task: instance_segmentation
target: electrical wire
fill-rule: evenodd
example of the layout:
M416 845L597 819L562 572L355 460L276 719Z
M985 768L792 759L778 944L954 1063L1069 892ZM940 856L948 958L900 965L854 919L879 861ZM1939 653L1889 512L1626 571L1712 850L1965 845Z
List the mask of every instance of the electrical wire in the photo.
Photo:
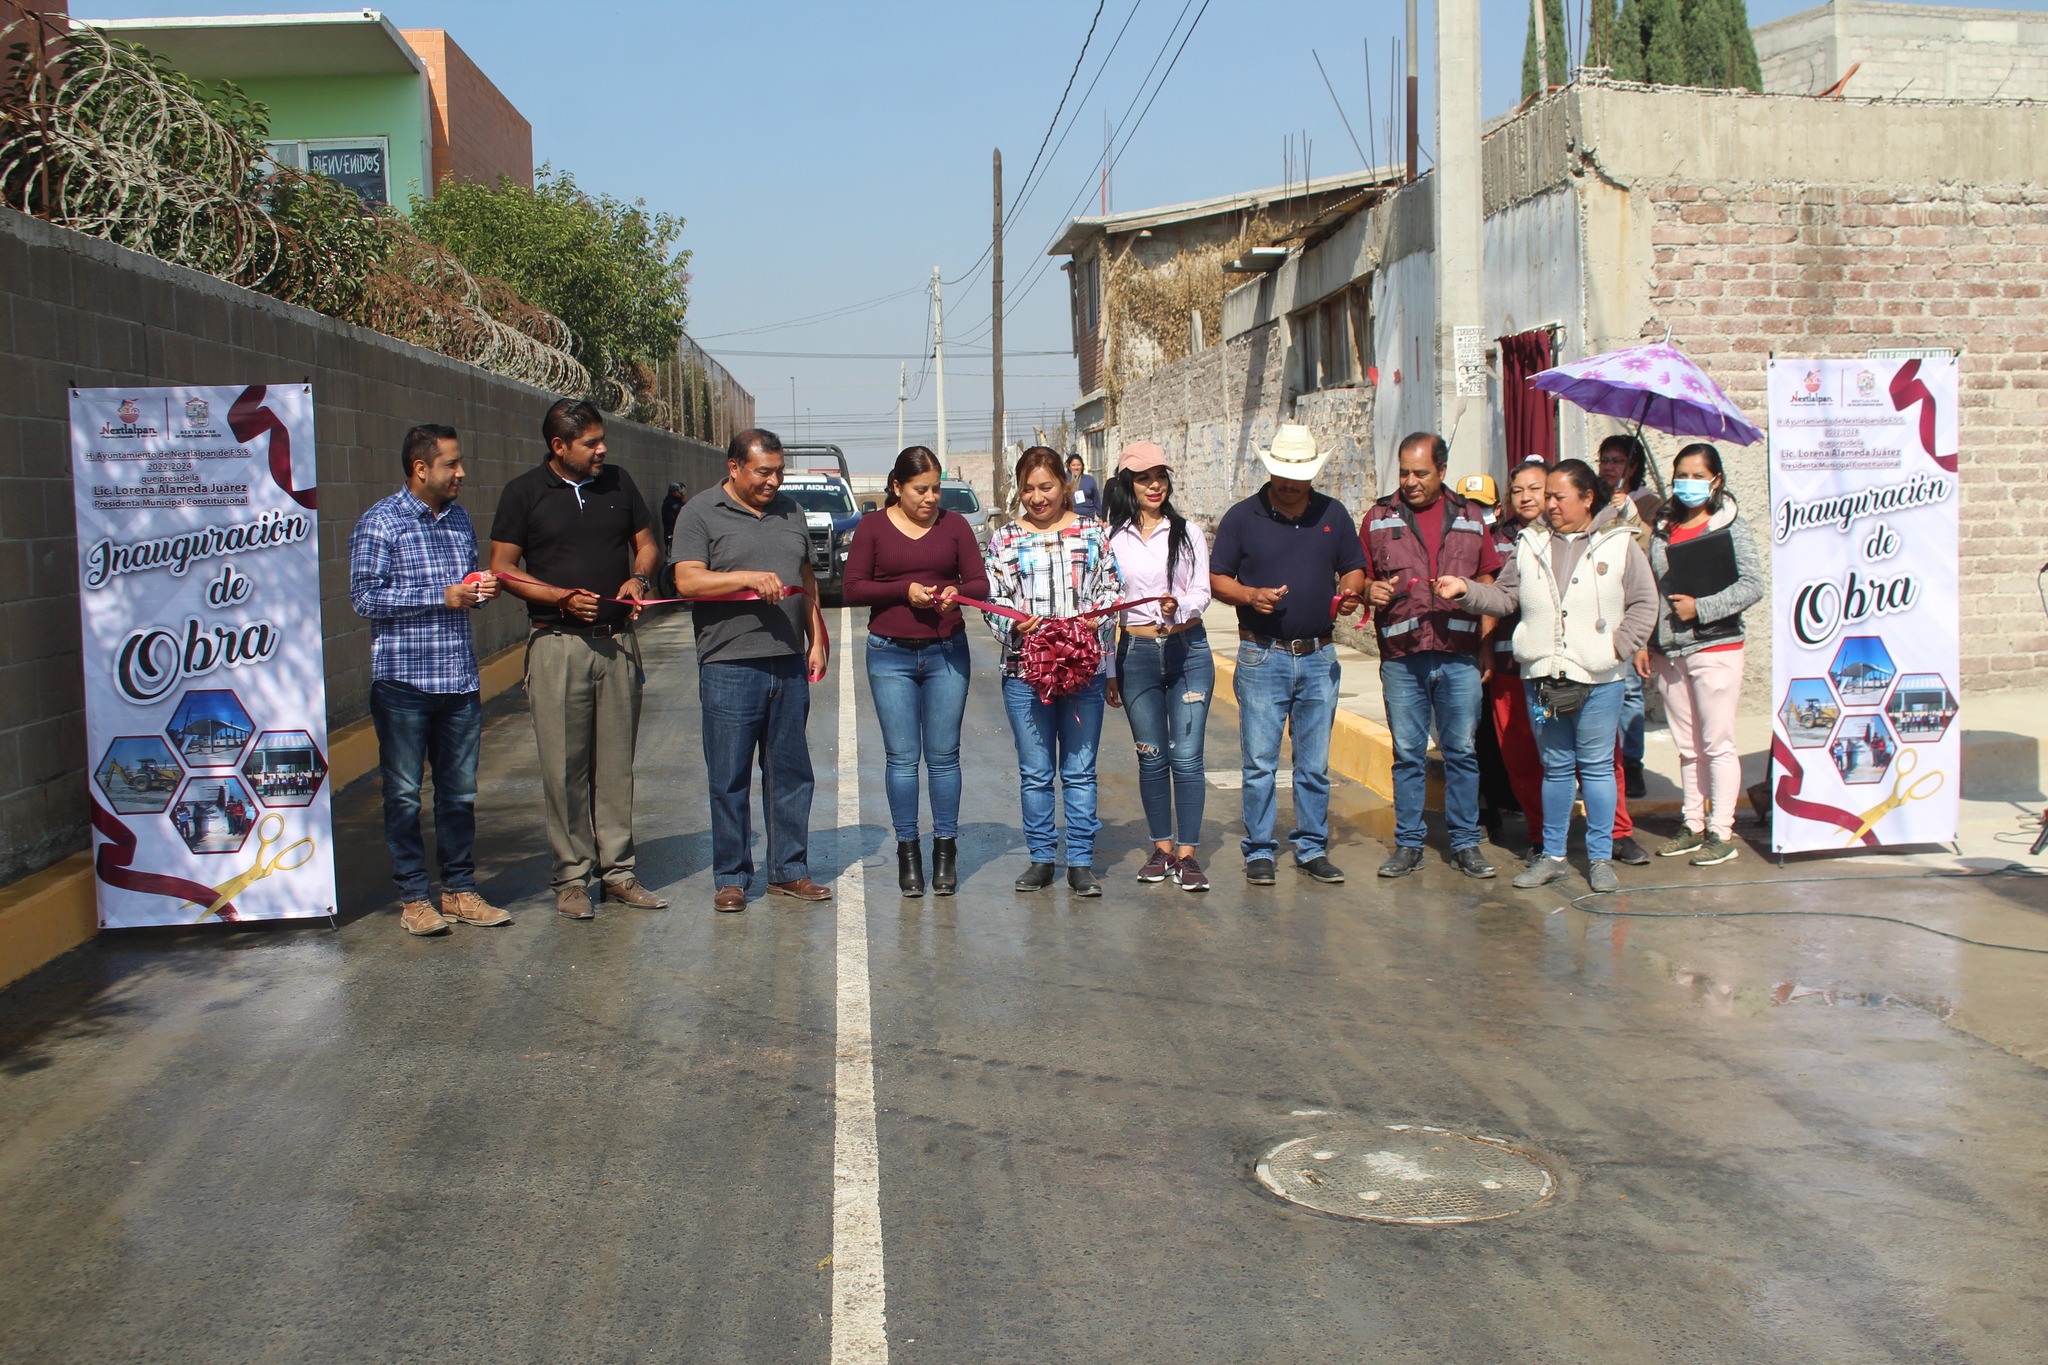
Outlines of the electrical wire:
M920 291L926 286L919 285L896 291L873 299L783 321L701 336L697 338L700 342L726 337L743 336L801 326L829 320L870 309Z
M1609 893L1587 893L1570 899L1565 904L1589 915L1606 918L1697 919L1767 917L1850 919L1897 925L1967 945L1996 950L2048 956L2048 949L1979 940L1902 918L1863 912L1820 910L1759 910L1661 911L1609 910L1583 904ZM1864 881L1914 882L1933 880L1966 881L2003 877L2042 878L2048 874L2017 864L2008 864L2001 868L1970 872L1931 872L1916 874L1855 874L1836 876L1773 878L1655 885L1629 888L1624 894L1631 895L1664 892L1695 892L1737 887L1779 887L1794 884Z

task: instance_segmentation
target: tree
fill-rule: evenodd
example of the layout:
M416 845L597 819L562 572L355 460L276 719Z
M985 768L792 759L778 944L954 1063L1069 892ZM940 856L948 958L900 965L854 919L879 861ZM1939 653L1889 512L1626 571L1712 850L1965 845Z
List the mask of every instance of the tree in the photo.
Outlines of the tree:
M1761 89L1760 69L1748 23L1745 0L1683 0L1684 46L1687 84L1703 87Z
M1683 18L1680 0L1641 0L1640 6L1643 59L1642 80L1648 84L1686 85L1687 79Z
M411 217L419 235L453 253L471 272L505 280L528 302L555 314L575 333L575 354L596 376L611 376L632 362L660 362L673 356L686 316L689 251L672 249L684 226L681 217L648 213L642 200L631 204L581 191L570 174L542 166L531 190L504 177L495 188L471 182L444 181L431 201L414 197Z
M1549 83L1554 86L1566 84L1569 73L1569 53L1566 42L1563 0L1545 0L1545 62ZM1527 18L1522 80L1523 96L1525 100L1538 93L1539 80L1534 12L1532 5Z

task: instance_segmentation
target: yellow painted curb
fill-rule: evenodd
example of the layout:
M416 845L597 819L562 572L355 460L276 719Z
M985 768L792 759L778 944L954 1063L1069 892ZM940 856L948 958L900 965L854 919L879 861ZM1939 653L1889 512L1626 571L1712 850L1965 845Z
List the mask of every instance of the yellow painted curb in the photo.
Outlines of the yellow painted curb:
M1329 766L1333 772L1365 785L1385 800L1393 800L1391 735L1385 726L1355 712L1340 707L1334 717ZM1234 684L1235 660L1219 653L1214 660L1220 681ZM1229 692L1219 687L1219 695L1234 702L1234 687Z
M90 853L79 853L0 889L0 987L4 987L93 937L97 931L97 910ZM377 743L372 723L367 718L338 730L329 736L329 782L338 789L378 767ZM524 641L499 651L480 662L482 700L489 701L523 680Z

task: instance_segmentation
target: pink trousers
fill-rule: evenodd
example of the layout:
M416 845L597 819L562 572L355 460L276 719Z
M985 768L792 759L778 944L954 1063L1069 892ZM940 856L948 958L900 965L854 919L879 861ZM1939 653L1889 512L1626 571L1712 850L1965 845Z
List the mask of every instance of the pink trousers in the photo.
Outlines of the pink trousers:
M1736 713L1743 672L1742 648L1696 652L1676 659L1653 653L1656 679L1679 756L1683 819L1688 828L1728 839L1741 796L1741 769L1736 737Z

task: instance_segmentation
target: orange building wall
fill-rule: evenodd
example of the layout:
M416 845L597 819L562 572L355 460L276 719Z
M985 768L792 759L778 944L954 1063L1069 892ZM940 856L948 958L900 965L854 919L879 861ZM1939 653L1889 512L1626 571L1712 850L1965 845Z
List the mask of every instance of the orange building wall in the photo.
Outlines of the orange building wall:
M432 158L436 182L451 178L494 185L502 176L531 189L533 165L531 125L444 30L402 30L403 37L426 64L429 86Z

